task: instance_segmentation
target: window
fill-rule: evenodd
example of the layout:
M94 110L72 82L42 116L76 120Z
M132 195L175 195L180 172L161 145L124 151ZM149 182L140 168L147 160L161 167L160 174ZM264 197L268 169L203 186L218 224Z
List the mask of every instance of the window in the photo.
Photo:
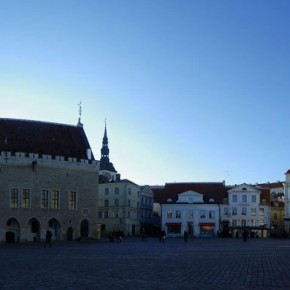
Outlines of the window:
M273 218L275 220L279 219L278 218L278 214L276 213L274 213Z
M251 216L256 216L256 208L251 208Z
M109 200L104 200L104 206L107 207L109 206Z
M256 195L252 195L252 203L256 203L257 197Z
M118 211L115 211L114 214L114 218L119 218Z
M245 203L247 202L247 195L242 195L242 202Z
M202 218L202 219L206 217L206 213L205 210L200 210L200 218Z
M131 213L132 212L128 211L128 218L131 218Z
M169 210L167 212L167 218L172 218L172 212L173 211Z
M188 213L188 219L193 219L193 210L189 210Z
M82 209L82 213L84 216L88 216L89 214L89 209L88 208L84 208Z
M209 217L210 219L214 219L215 217L215 211L209 211Z
M254 227L256 226L256 220L251 220L251 226Z
M228 207L225 207L224 210L224 215L228 216L229 212Z
M119 199L115 199L114 202L114 206L117 206L115 207L119 206Z
M237 207L233 207L232 210L232 215L237 215Z
M69 209L76 209L76 192L72 192L72 190L69 194Z
M242 207L242 215L247 215L247 208L246 207Z
M131 208L131 200L129 198L127 202L129 208L130 206Z
M259 223L260 227L264 226L264 221L262 220L261 219Z
M48 198L49 194L48 190L42 190L41 195L41 208L48 208L48 203L49 205L48 201L49 203Z
M137 202L137 208L140 208L140 204L141 203Z
M246 226L246 220L241 220L241 226L244 227Z
M51 208L56 209L60 208L59 207L59 191L57 190L52 190L51 197Z
M105 195L109 195L109 188L105 188Z
M232 200L233 202L237 202L237 195L233 195L232 198Z
M131 195L131 188L128 188L128 195Z
M102 217L102 211L98 211L98 218L101 219Z
M115 194L119 194L119 187L115 187L114 192Z
M232 222L232 227L236 227L237 225L237 220L233 219Z
M31 204L30 206L30 190L28 189L23 189L22 200L22 207L25 208L30 208Z
M176 218L181 218L181 211L180 210L176 210Z
M104 214L104 218L108 218L108 211L105 211Z
M13 208L18 208L18 189L13 188L14 189L11 189L10 205L11 204L10 206Z
M260 216L264 216L264 208L260 208Z

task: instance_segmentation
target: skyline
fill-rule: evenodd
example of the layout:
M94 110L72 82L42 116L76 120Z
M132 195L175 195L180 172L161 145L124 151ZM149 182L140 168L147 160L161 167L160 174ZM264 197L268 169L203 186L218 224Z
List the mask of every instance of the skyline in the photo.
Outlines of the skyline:
M0 1L0 117L33 120L76 125L79 117L78 103L82 104L81 119L95 158L99 161L106 119L111 162L122 177L141 185L162 185L168 182L221 182L225 180L226 184L259 183L283 181L285 172L290 168L288 125L290 102L290 40L288 36L290 24L290 3L286 1L245 1L241 2L223 1L179 1L167 0L153 1L113 0L109 2L88 0L84 3L77 1Z

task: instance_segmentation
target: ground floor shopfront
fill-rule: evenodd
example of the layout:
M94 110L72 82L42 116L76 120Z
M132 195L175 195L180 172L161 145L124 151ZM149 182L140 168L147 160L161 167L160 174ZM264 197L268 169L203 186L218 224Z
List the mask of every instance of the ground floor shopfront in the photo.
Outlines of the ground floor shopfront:
M170 237L182 237L184 236L184 232L187 231L189 237L216 237L216 236L218 229L216 224L214 223L199 223L195 224L194 222L188 222L186 223L166 223L165 226L165 231L167 236Z
M269 229L264 226L259 227L243 226L238 226L234 227L230 226L228 221L224 221L223 223L222 221L218 235L220 237L232 237L237 238L242 237L244 231L247 231L249 239L250 238L268 238L270 235L270 229Z

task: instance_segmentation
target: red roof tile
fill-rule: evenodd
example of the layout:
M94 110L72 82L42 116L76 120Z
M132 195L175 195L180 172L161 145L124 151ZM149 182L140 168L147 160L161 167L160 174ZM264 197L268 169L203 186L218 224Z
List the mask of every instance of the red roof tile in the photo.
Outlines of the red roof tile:
M215 203L223 203L223 199L227 197L227 189L223 183L211 182L200 182L195 183L166 183L163 188L156 188L152 187L154 194L154 202L161 203L159 204L167 203L167 200L170 199L174 202L176 202L178 198L178 194L191 190L200 193L204 195L204 203L208 203L210 199L213 199Z

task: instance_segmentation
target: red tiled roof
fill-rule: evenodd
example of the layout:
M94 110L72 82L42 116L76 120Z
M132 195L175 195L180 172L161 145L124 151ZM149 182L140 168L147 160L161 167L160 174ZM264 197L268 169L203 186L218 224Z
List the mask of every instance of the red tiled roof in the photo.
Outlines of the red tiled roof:
M213 199L215 203L222 203L224 198L227 198L227 189L223 183L211 182L198 182L196 183L166 183L163 188L156 188L152 187L154 194L154 202L162 204L167 203L167 199L171 199L173 203L177 201L178 197L178 194L191 190L199 193L203 194L205 203L208 203L210 199Z
M0 151L32 153L56 156L63 156L67 158L70 157L80 159L88 159L86 153L90 146L84 130L82 126L76 126L28 120L24 120L0 118ZM94 160L93 153L92 155L92 160Z
M261 191L260 197L260 201L261 203L263 199L265 200L268 205L270 205L271 200L270 193L270 189L264 188L257 188L257 190Z
M258 184L257 185L261 187L270 189L274 188L278 188L283 187L283 182L279 181L275 182L269 183L271 182Z

